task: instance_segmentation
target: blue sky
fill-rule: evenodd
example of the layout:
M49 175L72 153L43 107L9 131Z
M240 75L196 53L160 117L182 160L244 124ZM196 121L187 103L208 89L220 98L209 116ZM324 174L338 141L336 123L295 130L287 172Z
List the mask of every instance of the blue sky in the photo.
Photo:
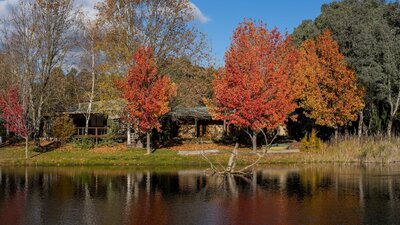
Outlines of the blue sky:
M230 39L236 26L245 18L251 18L257 20L262 20L270 28L276 27L283 32L287 29L290 34L304 19L313 19L319 15L321 7L324 3L332 2L332 0L190 0L194 9L195 23L199 26L200 30L208 35L208 39L213 50L213 55L217 60L218 65L222 65L224 54L230 43ZM98 2L103 0L75 0L76 5L81 7L90 15L95 16L97 12L93 7ZM2 16L8 13L10 6L16 4L19 0L0 0L0 15Z
M304 19L313 19L319 15L321 7L324 3L332 2L332 0L191 0L201 11L204 17L198 24L201 31L206 33L213 50L213 54L218 61L219 65L223 64L223 56L230 43L230 39L236 26L245 18L250 18L263 21L270 28L276 27L283 32L287 29L290 34Z

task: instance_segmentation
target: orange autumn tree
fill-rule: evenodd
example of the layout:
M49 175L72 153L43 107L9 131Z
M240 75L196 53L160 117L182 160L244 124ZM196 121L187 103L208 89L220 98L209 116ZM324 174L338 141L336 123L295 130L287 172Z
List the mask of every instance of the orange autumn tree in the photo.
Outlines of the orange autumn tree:
M301 45L299 62L296 68L297 77L303 81L304 89L301 96L300 106L306 110L306 116L315 120L316 124L329 127L334 128L335 132L335 139L337 139L338 132L338 128L356 120L359 111L364 107L363 98L363 89L357 86L357 79L355 71L349 67L344 57L340 52L338 43L333 39L330 31L326 28L315 40L311 39L307 40Z
M117 83L127 104L126 107L127 117L129 121L137 126L140 132L146 133L147 139L147 154L151 154L150 141L150 137L152 129L160 130L161 125L158 118L170 111L169 104L169 99L176 94L176 85L170 80L169 76L160 74L158 72L153 51L151 48L145 47L141 47L133 54L133 60L134 64L130 67L126 76Z
M233 124L244 129L251 139L254 153L257 147L257 133L264 129L271 130L275 129L288 118L288 114L294 110L297 106L295 101L297 89L291 79L297 60L298 52L287 35L280 34L277 29L268 30L264 24L260 23L256 23L250 20L242 22L236 29L232 38L230 47L225 56L225 66L217 73L213 84L214 94L213 105L209 110L214 119L226 120L229 124Z

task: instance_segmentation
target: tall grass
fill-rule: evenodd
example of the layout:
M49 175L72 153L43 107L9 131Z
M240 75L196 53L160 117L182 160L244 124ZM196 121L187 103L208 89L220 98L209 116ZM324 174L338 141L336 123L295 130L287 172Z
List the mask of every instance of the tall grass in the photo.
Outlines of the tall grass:
M345 162L376 163L385 163L400 162L400 137L396 137L390 138L383 136L376 136L362 137L360 138L356 136L341 136L338 141L334 141L324 146L316 157L323 157L320 159L324 161Z

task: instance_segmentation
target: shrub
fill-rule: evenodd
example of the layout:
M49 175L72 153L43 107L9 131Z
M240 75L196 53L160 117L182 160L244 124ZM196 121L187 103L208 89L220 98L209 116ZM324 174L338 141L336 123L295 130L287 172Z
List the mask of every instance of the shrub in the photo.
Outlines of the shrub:
M74 139L73 142L73 147L83 149L89 149L93 148L95 144L93 139L86 137L85 137L78 139Z
M107 137L106 137L99 142L98 146L104 146L111 147L115 146L116 142L114 140L114 136L112 135L107 135Z
M63 115L56 118L53 123L52 130L53 137L58 141L62 143L64 143L68 141L74 134L76 129L74 124L71 118L67 115Z
M301 140L301 149L309 150L310 149L315 149L319 150L321 149L323 144L321 139L317 137L317 133L314 128L311 132L311 133L306 134Z

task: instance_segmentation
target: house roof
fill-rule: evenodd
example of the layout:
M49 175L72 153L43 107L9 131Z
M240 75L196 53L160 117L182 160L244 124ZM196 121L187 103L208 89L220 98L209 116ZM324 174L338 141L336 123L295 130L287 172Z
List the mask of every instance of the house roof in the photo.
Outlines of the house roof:
M183 107L177 107L173 108L170 112L165 115L165 116L169 116L173 119L205 119L210 120L212 119L205 106L199 106L197 107L189 107L191 108Z
M197 119L210 120L212 119L205 106L189 107L178 107L171 108L171 111L164 115L164 117L170 117L174 120L179 119ZM122 112L125 106L125 102L122 100L110 100L106 101L96 101L92 103L92 107L91 114L106 114L112 118L120 118ZM89 104L90 103L81 103L71 107L64 112L66 114L86 114Z
M125 106L125 104L123 100L108 100L106 101L96 101L92 103L92 106L91 113L96 114L107 114L109 117L114 118L119 118ZM73 106L68 109L63 113L67 114L86 114L89 106L88 102L85 103L80 103Z

